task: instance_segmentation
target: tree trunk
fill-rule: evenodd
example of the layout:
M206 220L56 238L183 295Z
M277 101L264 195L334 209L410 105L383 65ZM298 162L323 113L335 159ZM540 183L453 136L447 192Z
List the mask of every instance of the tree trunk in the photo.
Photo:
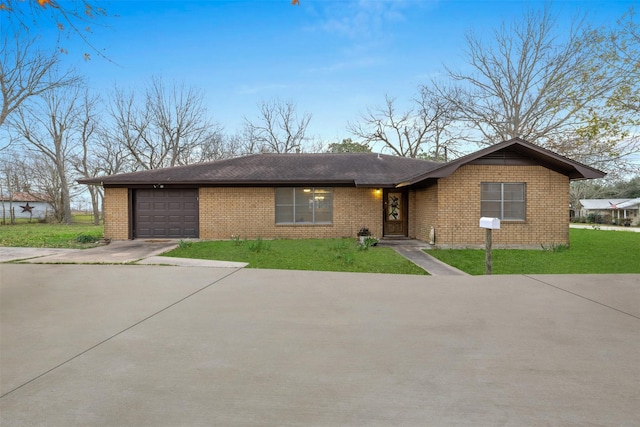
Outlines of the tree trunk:
M97 226L98 225L100 225L100 213L98 196L97 191L93 186L89 186L89 188L88 188L91 198L92 209L93 215L93 224Z
M64 167L63 161L59 160L56 163L56 168L60 179L61 203L62 214L61 217L62 223L67 224L72 224L72 218L70 202L70 194L69 187Z

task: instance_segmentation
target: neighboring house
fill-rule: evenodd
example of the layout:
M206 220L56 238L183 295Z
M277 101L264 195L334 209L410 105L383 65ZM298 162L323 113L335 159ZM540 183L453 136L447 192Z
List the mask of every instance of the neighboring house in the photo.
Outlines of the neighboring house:
M581 208L578 215L582 217L587 217L591 214L598 216L601 221L610 222L614 221L618 224L626 223L630 225L638 225L640 222L640 198L630 199L609 198L611 199L580 199Z
M360 228L367 227L374 236L388 238L413 238L428 241L433 228L436 245L443 247L469 247L483 245L486 231L479 228L479 218L483 216L502 218L501 228L493 233L493 247L538 247L542 244L569 244L569 181L575 179L602 178L605 173L517 138L500 143L447 163L441 163L372 153L262 154L186 166L83 179L80 183L104 186L105 192L105 237L113 239L171 238L229 239L235 236L251 238L355 237Z
M14 218L30 219L38 220L45 219L48 214L53 211L48 201L48 196L39 194L27 192L14 192L8 195L4 193L0 198L0 214L5 222L11 220L11 212L13 212Z

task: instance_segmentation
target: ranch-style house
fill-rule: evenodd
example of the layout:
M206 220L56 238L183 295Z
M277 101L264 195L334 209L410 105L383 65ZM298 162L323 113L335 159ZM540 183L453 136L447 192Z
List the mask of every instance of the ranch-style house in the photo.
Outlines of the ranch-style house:
M363 226L376 237L418 239L443 247L476 247L484 244L485 232L479 226L479 217L492 217L501 219L501 228L493 233L493 247L536 247L552 244L569 244L569 180L601 178L605 173L515 137L455 160L443 163L372 153L260 154L199 164L83 179L79 183L103 186L105 191L105 237L117 240L170 238L229 239L233 236L244 238L311 238L354 237Z

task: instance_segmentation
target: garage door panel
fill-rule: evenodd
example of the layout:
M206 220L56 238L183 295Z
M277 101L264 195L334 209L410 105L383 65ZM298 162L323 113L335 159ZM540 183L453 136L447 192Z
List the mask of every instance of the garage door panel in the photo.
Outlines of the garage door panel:
M198 191L194 189L155 189L153 190L136 190L134 194L135 201L134 208L134 237L141 238L149 237L158 238L197 238L199 234Z

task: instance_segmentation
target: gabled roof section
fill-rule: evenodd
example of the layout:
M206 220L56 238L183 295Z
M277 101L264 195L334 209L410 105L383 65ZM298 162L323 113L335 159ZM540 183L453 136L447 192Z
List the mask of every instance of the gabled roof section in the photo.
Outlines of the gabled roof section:
M565 157L519 138L513 139L499 143L444 164L420 175L416 175L402 183L401 185L412 185L430 178L442 178L450 175L463 165L470 164L515 165L538 164L565 175L574 180L601 178L605 176L604 172Z
M151 170L77 180L83 184L94 184L112 186L122 186L160 184L189 185L199 186L214 185L287 185L302 184L353 185L363 187L394 187L408 177L424 174L442 164L440 163L416 159L371 153L317 153L315 154L258 154L230 159L184 166Z

